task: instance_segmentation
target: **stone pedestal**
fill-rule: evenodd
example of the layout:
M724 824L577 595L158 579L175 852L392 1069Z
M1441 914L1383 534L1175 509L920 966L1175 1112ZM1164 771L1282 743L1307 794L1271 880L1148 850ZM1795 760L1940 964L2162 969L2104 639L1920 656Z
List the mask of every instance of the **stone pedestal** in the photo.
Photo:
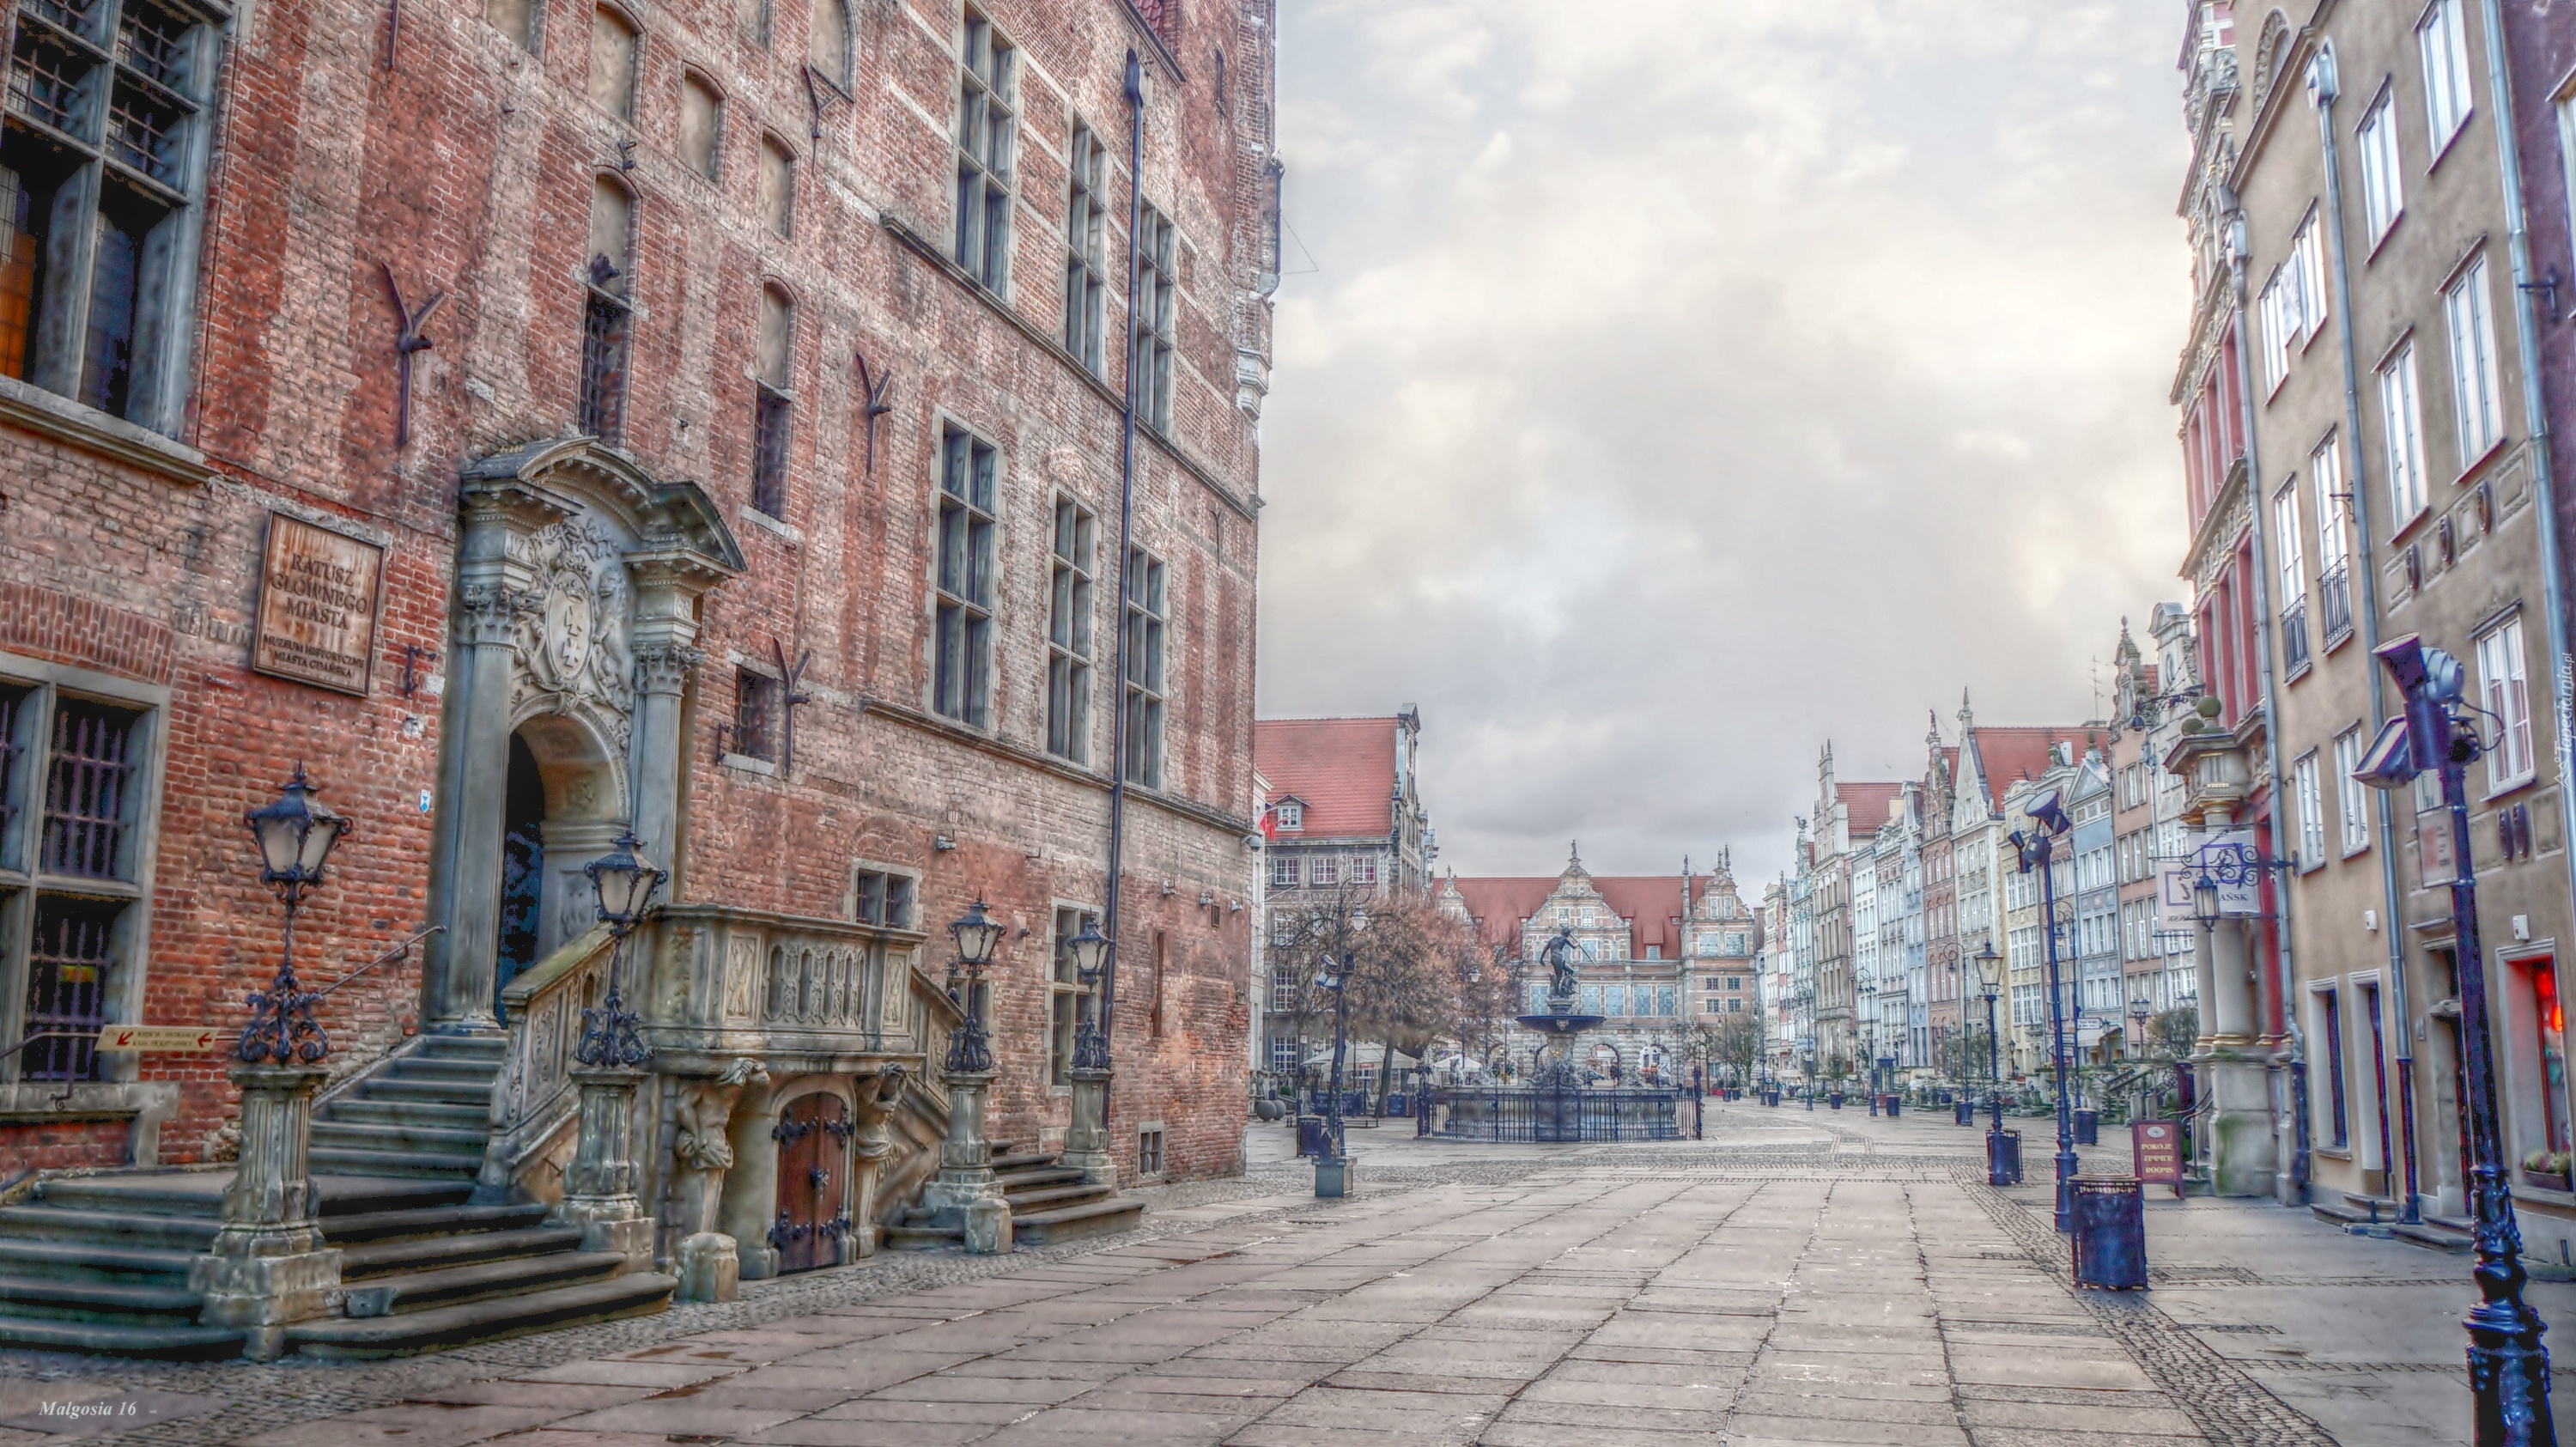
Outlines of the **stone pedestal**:
M307 1164L312 1098L327 1072L313 1068L236 1064L228 1075L241 1092L241 1142L234 1180L222 1199L222 1224L208 1252L191 1261L190 1288L206 1298L200 1319L207 1325L237 1326L246 1330L246 1356L271 1361L283 1352L286 1325L331 1314L339 1307L341 1252L325 1246L317 1220L318 1202Z
M2210 1138L2211 1193L2224 1197L2266 1196L2274 1192L2277 1161L2273 1125L2270 1053L2251 1046L2213 1048L2195 1062L2196 1074L2207 1099L2205 1126Z
M714 1232L701 1232L682 1239L674 1262L678 1283L675 1299L681 1302L719 1302L737 1300L740 1276L737 1244L734 1237Z
M991 1168L992 1151L984 1132L984 1100L992 1078L990 1072L948 1074L949 1098L948 1134L941 1148L941 1166L936 1178L925 1188L923 1201L937 1225L964 1232L964 1248L970 1254L1001 1254L1013 1250L1010 1211Z
M643 1211L635 1190L636 1168L631 1156L630 1137L634 1094L644 1072L622 1067L581 1068L572 1073L581 1094L575 1159L566 1172L566 1192L549 1219L584 1228L584 1251L616 1251L628 1258L620 1273L651 1269L655 1223Z
M1083 1170L1086 1184L1117 1186L1117 1166L1111 1153L1105 1119L1106 1096L1112 1073L1105 1070L1075 1069L1069 1072L1071 1083L1071 1115L1058 1165Z

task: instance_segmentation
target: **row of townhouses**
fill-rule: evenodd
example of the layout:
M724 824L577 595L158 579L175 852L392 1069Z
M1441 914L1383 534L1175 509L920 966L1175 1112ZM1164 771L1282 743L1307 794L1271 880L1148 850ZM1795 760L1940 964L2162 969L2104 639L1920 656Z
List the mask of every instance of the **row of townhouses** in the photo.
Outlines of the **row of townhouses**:
M310 1136L317 1179L402 1176L505 1213L580 1195L628 1202L650 1229L612 1232L638 1291L529 1302L532 1321L657 1306L685 1242L723 1237L747 1277L839 1262L904 1229L953 1127L950 1040L974 1017L989 1042L984 1138L1032 1157L1074 1148L1100 1187L1239 1170L1256 842L1252 715L1261 406L1278 269L1272 0L464 0L392 8L372 0L16 0L0 167L0 1036L0 1206L63 1169L220 1166L247 1149L231 1042L280 965L282 920L243 823L298 773L353 824L294 921L295 960L329 1044ZM640 1018L641 1082L624 1088L631 1161L596 1156L575 1044L613 993ZM666 880L621 950L585 872L626 834ZM1115 1076L1101 1129L1074 1142L1078 1020L1099 1019ZM216 1047L148 1054L97 1047L121 1023L213 1029ZM218 1328L91 1340L112 1350L229 1350ZM1066 946L1096 927L1111 954L1091 972ZM0 1340L61 1341L61 1333L0 1316Z

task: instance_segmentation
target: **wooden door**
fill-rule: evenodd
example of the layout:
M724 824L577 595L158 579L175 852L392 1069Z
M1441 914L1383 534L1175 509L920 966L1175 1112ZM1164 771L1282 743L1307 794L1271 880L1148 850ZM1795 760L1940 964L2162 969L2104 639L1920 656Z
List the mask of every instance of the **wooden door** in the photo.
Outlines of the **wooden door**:
M778 1216L769 1238L780 1253L778 1270L783 1273L839 1264L839 1241L846 1232L846 1167L851 1130L845 1103L836 1095L816 1092L791 1102L772 1131L780 1150L777 1179Z

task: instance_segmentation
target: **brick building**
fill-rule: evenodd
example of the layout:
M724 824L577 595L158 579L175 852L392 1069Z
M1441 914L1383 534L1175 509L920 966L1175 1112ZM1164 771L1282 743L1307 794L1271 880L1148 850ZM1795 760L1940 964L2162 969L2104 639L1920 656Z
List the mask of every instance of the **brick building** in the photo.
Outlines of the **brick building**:
M673 877L627 982L656 1055L637 1115L642 1194L671 1230L725 1228L744 1238L746 1275L778 1267L760 1229L782 1207L771 1128L800 1101L844 1118L905 1066L879 1215L891 1220L936 1153L949 920L980 896L1008 929L990 974L994 1138L1053 1147L1068 1121L1064 1055L1083 992L1057 947L1089 918L1114 918L1112 1148L1120 1181L1236 1170L1247 1050L1257 440L1276 267L1270 0L1217 3L484 0L396 9L344 0L227 9L215 0L25 0L0 165L17 210L0 276L0 739L0 1034L121 1021L232 1026L275 967L280 911L257 884L240 819L300 764L355 826L298 925L306 982L329 983L426 923L445 932L324 1001L335 1079L315 1131L317 1170L389 1164L334 1108L437 1038L492 1041L493 1130L425 1135L416 1154L504 1194L557 1191L570 1105L559 1047L608 960L580 868L627 826ZM220 1159L231 1100L220 1055L108 1054L52 1039L0 1062L0 1179L50 1167ZM1112 816L1123 813L1123 870L1110 898Z

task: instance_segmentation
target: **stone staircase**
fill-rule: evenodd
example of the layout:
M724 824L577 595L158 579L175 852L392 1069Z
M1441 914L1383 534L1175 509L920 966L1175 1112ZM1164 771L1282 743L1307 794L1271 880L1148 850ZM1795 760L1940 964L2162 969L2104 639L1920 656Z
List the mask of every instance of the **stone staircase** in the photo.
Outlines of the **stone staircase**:
M1082 1170L1061 1165L1059 1153L999 1147L991 1166L1011 1210L1014 1245L1036 1247L1134 1229L1145 1211L1142 1200L1117 1194L1114 1186L1086 1183ZM885 1245L894 1250L928 1250L963 1247L963 1227L938 1225L931 1212L915 1206L885 1232Z
M473 1181L481 1166L489 1134L493 1085L506 1056L507 1038L428 1035L366 1073L347 1089L316 1104L311 1136L310 1169L315 1174Z
M618 1275L621 1254L582 1251L580 1227L546 1225L544 1204L471 1206L471 1182L316 1175L323 1236L342 1251L346 1314L291 1326L290 1349L318 1358L387 1356L662 1310L676 1282L654 1272ZM197 1325L202 1299L188 1287L189 1261L213 1242L229 1172L132 1172L44 1182L29 1204L0 1209L0 1345L145 1357L202 1359L238 1355L244 1346L239 1329Z

